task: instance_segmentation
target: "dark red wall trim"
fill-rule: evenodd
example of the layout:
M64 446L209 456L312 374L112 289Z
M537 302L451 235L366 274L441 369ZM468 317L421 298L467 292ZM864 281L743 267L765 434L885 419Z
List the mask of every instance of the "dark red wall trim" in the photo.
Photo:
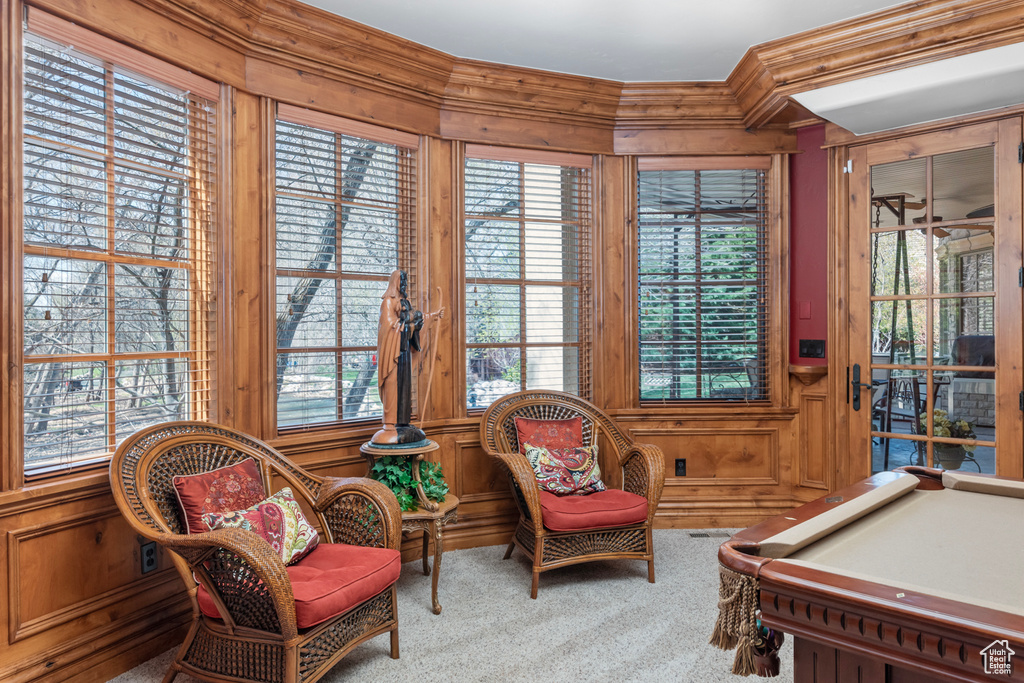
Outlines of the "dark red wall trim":
M823 125L799 129L797 133L797 144L801 153L792 155L790 166L790 248L790 363L800 365L825 365L827 358L807 358L799 356L799 340L804 339L827 340L828 318L827 314L828 262L827 223L828 190L827 151L822 148L825 142L825 130Z

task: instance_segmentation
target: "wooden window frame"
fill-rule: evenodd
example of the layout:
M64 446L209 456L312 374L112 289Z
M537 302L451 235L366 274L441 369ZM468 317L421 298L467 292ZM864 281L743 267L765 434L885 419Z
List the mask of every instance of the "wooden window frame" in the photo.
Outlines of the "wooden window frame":
M26 355L24 345L24 314L12 316L9 347L18 369L18 382L12 382L12 410L8 413L10 453L19 453L6 466L9 487L15 488L34 481L105 467L118 442L128 434L117 434L120 397L116 394L115 364L159 360L188 363L188 419L211 420L217 411L216 348L218 334L217 285L218 230L221 223L216 179L220 176L220 150L218 141L222 136L222 119L219 115L220 85L70 23L31 7L27 9L18 47L19 105L24 84L24 44L28 35L74 52L104 71L105 135L102 151L89 150L73 144L31 135L24 130L24 106L18 108L16 156L20 162L11 193L24 196L24 153L27 142L40 149L66 149L104 169L105 246L101 248L26 242L21 232L25 216L24 211L13 212L9 278L13 310L23 312L25 257L53 258L102 264L105 271L105 352ZM65 460L63 453L52 462L29 469L25 460L24 377L26 366L54 362L77 364L102 364L105 369L105 451ZM152 83L154 87L188 93L187 116L191 155L199 149L203 164L189 163L181 173L124 159L117 151L114 134L116 115L114 104L115 73L124 74L138 83ZM155 351L118 351L115 331L117 290L114 283L118 268L173 268L187 278L187 350ZM138 170L181 182L188 198L190 249L186 258L144 256L120 250L115 245L118 170Z

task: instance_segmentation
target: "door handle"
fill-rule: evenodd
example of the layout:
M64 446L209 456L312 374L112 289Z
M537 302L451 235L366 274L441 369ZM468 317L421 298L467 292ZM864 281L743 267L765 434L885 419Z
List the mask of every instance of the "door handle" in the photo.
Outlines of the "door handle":
M852 390L852 406L855 411L859 411L861 406L860 394L861 390L866 388L871 389L874 385L871 383L862 383L860 380L861 370L859 364L854 364L852 368L852 375L850 383Z

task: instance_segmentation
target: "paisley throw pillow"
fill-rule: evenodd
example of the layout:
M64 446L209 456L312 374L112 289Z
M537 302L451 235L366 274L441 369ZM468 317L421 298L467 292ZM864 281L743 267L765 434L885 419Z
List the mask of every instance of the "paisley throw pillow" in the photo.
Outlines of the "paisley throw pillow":
M607 490L601 479L596 447L546 448L525 443L526 456L534 470L539 488L558 495L582 495Z
M285 563L290 564L296 562L310 552L318 545L319 539L318 534L314 527L308 523L293 495L291 489L286 487L268 498L245 510L222 513L207 513L202 516L210 530L225 528L239 528L251 530L267 540Z

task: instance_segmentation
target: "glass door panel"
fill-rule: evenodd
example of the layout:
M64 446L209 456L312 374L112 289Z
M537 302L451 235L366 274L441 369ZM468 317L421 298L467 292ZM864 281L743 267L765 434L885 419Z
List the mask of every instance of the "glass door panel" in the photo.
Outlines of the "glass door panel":
M871 264L872 268L871 289L873 295L925 295L928 275L927 238L920 230L890 230L872 233Z
M926 364L927 356L927 339L925 333L925 325L927 318L927 299L890 300L872 301L872 357L875 362L904 366Z
M866 221L859 223L869 235L871 399L870 436L872 473L910 464L996 473L996 438L995 315L995 156L993 143L972 148L875 164L869 170L870 193Z

